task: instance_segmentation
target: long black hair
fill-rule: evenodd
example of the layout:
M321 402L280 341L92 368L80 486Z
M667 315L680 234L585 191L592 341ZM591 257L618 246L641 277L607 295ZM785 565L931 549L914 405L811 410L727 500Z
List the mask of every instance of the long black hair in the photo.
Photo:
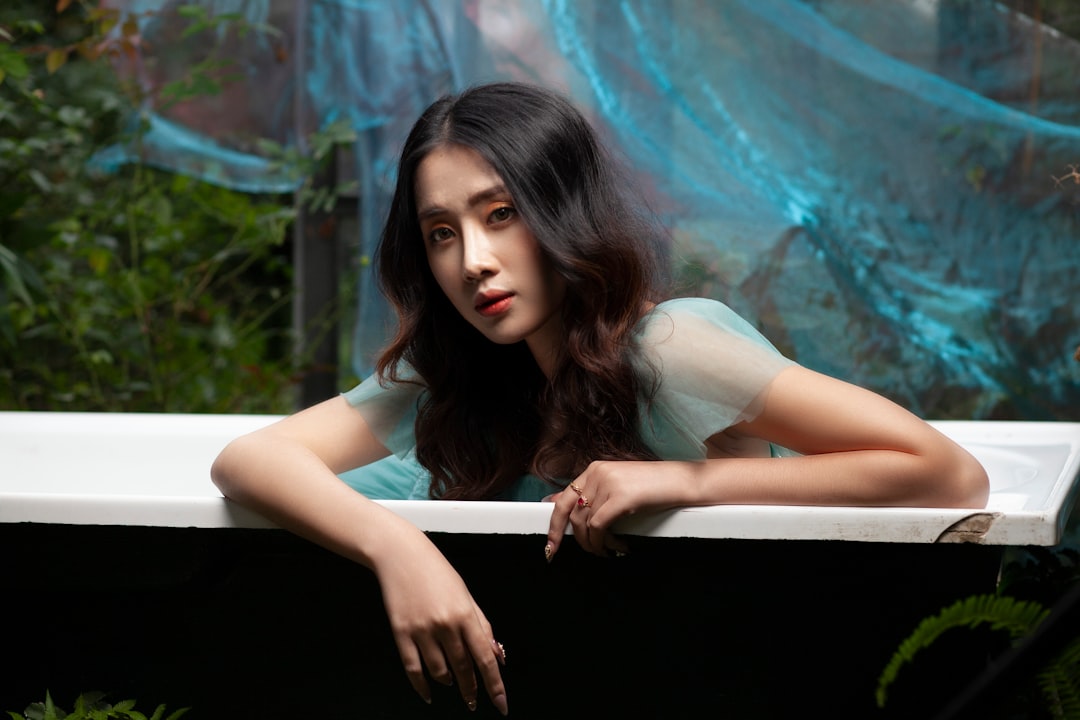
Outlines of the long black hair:
M572 479L592 460L655 458L638 434L640 400L651 393L651 382L634 372L634 328L648 304L662 299L667 275L665 233L616 166L581 113L560 95L537 87L513 82L478 86L436 101L421 115L408 136L401 155L395 192L375 259L379 283L398 316L397 333L379 359L376 368L383 380L398 381L402 361L414 368L427 388L415 425L417 459L432 473L431 496L449 499L493 498L530 469L549 481ZM417 167L434 148L453 144L474 150L495 169L512 197L515 207L567 289L561 313L565 339L552 377L544 377L524 342L502 346L489 341L458 314L437 285L428 265L414 199Z

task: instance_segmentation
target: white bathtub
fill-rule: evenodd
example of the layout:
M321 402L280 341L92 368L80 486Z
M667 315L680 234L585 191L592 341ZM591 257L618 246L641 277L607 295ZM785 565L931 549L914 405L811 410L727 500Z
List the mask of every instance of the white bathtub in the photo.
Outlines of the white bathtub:
M209 479L209 466L228 440L276 420L270 416L0 412L0 523L48 523L55 524L219 528L269 528L274 526L258 515L224 499ZM1080 423L936 422L936 426L970 450L985 465L991 480L991 497L985 510L738 506L687 509L627 520L619 530L643 536L748 539L830 540L913 543L970 542L998 545L1053 545L1059 542L1080 467ZM382 501L427 532L481 534L545 534L551 507L541 503Z
M541 503L385 502L425 530L462 577L511 652L506 674L513 717L520 720L606 716L663 717L714 717L877 717L872 696L878 674L902 638L923 618L962 597L994 591L1006 545L1057 544L1080 463L1080 423L941 423L939 427L973 451L990 471L993 495L986 510L719 507L676 511L623 524L632 551L624 560L597 559L570 542L549 565L540 553L551 507ZM406 682L374 575L287 532L223 498L208 478L213 458L230 439L275 419L250 416L0 413L0 590L7 614L20 620L4 630L10 647L94 648L94 663L81 653L55 652L8 670L0 687L0 708L20 708L49 689L58 701L94 687L114 689L123 696L193 708L202 717L296 717L309 714L314 696L324 717L462 717L466 712L456 689L433 686L436 698L429 709ZM588 642L589 682L568 682L552 693L552 668L563 678L576 635ZM954 683L959 668L985 665L986 650L977 644L950 650L944 668L927 676ZM935 693L921 684L911 698L920 706ZM932 717L921 707L895 717ZM476 717L497 716L485 699ZM778 676L786 692L774 692Z

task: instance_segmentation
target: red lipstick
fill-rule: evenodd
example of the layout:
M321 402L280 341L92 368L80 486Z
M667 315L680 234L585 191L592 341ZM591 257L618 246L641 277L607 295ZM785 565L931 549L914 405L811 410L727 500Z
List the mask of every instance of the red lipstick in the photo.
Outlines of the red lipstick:
M474 305L477 312L486 317L491 317L499 315L507 311L512 303L513 299L513 293L505 291L488 291L488 292L477 294Z

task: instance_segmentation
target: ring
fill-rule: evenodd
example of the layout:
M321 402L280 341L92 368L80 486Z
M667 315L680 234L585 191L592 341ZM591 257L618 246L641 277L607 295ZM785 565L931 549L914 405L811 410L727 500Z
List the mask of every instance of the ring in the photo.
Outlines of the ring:
M569 488L575 492L579 497L583 497L583 489L578 486L575 481L569 484Z
M591 502L587 497L582 494L579 497L576 504L580 507L591 507Z

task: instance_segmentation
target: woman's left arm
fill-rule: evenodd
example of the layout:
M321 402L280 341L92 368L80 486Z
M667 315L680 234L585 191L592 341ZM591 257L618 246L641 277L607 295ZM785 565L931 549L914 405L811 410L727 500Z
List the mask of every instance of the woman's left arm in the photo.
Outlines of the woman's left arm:
M792 366L779 373L768 386L759 415L730 429L736 433L762 439L801 453L797 458L726 458L692 462L594 462L574 483L589 505L579 504L578 492L570 488L556 495L548 541L554 554L568 524L573 525L575 536L585 549L602 554L619 543L606 531L617 518L636 512L699 505L746 504L947 507L984 507L990 486L984 469L969 453L921 419L880 395L798 366Z

